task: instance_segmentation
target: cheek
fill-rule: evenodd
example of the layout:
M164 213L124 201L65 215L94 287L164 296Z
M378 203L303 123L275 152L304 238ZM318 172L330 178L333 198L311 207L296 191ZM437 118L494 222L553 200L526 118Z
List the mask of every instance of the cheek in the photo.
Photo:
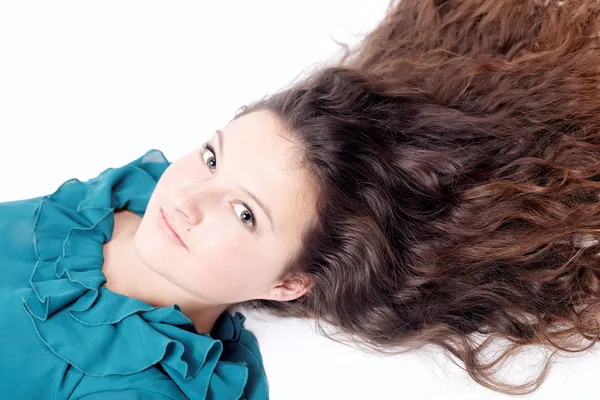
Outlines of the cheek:
M221 215L211 215L206 217L194 231L189 239L193 242L191 250L201 264L205 261L218 262L227 258L236 253L243 250L246 239L240 229L236 229L235 224L227 220Z
M261 274L261 265L266 261L258 252L254 241L246 236L242 230L228 224L221 224L221 227L215 227L210 234L206 231L198 232L195 240L198 244L194 252L194 281L203 287L202 291L222 294L227 292L234 296L247 297L252 295L257 288L263 286L262 279L266 278Z
M249 262L251 258L247 257L248 250L247 241L242 232L234 227L231 223L216 221L213 223L207 223L195 232L193 238L194 243L193 252L194 263L197 264L199 271L208 271L225 274L230 270L236 270L240 264Z
M210 177L210 172L194 157L196 157L195 153L190 153L181 159L171 164L162 174L157 185L157 187L161 193L167 193L176 189L187 182L192 182Z

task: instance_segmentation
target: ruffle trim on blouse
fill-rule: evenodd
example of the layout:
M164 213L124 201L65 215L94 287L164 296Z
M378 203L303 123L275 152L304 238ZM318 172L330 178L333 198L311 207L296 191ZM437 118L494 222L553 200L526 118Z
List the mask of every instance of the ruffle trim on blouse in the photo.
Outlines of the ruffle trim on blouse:
M118 294L102 286L107 280L101 269L103 265L103 244L111 239L114 223L114 210L124 208L143 215L155 185L169 163L160 150L150 150L141 157L120 168L109 168L95 178L84 182L72 179L62 184L53 194L43 197L35 212L34 245L38 260L31 275L30 285L35 294L23 298L23 304L33 323L39 337L55 354L87 374L97 376L134 374L158 363L191 399L204 399L212 393L231 393L236 398L242 397L248 378L247 363L220 361L224 343L239 341L244 319L242 315L225 313L219 318L218 341L207 334L200 334L195 331L191 320L183 314L177 305L157 308L139 300Z

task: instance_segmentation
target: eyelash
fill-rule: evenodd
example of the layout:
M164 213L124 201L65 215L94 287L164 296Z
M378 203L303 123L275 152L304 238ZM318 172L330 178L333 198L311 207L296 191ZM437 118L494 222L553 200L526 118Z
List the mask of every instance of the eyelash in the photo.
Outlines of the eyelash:
M238 217L238 220L253 232L256 232L257 226L255 215L251 207L245 203L241 201L241 205L245 207L251 215L252 219L252 222L250 226L243 221ZM209 143L205 143L202 147L200 154L201 161L210 169L212 174L214 170L204 162L203 154L207 150L211 152L214 159L216 162L216 155L213 147Z

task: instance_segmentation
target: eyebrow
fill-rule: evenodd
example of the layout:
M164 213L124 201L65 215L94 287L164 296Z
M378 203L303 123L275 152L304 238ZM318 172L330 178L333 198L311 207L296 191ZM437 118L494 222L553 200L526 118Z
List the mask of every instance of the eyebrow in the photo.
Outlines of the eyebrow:
M269 220L272 231L273 229L273 220L272 216L271 211L263 202L250 191L243 187L239 186L241 190L245 192L248 196L252 198L253 201L259 205L259 206L267 216ZM218 138L218 145L220 158L223 159L224 157L224 136L221 130L217 129L216 131Z

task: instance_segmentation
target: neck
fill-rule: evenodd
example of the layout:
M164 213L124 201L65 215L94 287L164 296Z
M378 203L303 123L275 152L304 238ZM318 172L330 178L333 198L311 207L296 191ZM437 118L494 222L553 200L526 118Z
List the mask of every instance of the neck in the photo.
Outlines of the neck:
M103 286L114 292L143 301L154 307L165 307L177 304L181 310L194 324L197 333L209 333L220 314L228 308L223 305L210 305L202 304L188 293L148 268L138 256L133 244L133 238L142 219L135 213L125 210L115 212L115 222L112 236L110 241L104 244L103 252L104 260L102 271L108 280Z

